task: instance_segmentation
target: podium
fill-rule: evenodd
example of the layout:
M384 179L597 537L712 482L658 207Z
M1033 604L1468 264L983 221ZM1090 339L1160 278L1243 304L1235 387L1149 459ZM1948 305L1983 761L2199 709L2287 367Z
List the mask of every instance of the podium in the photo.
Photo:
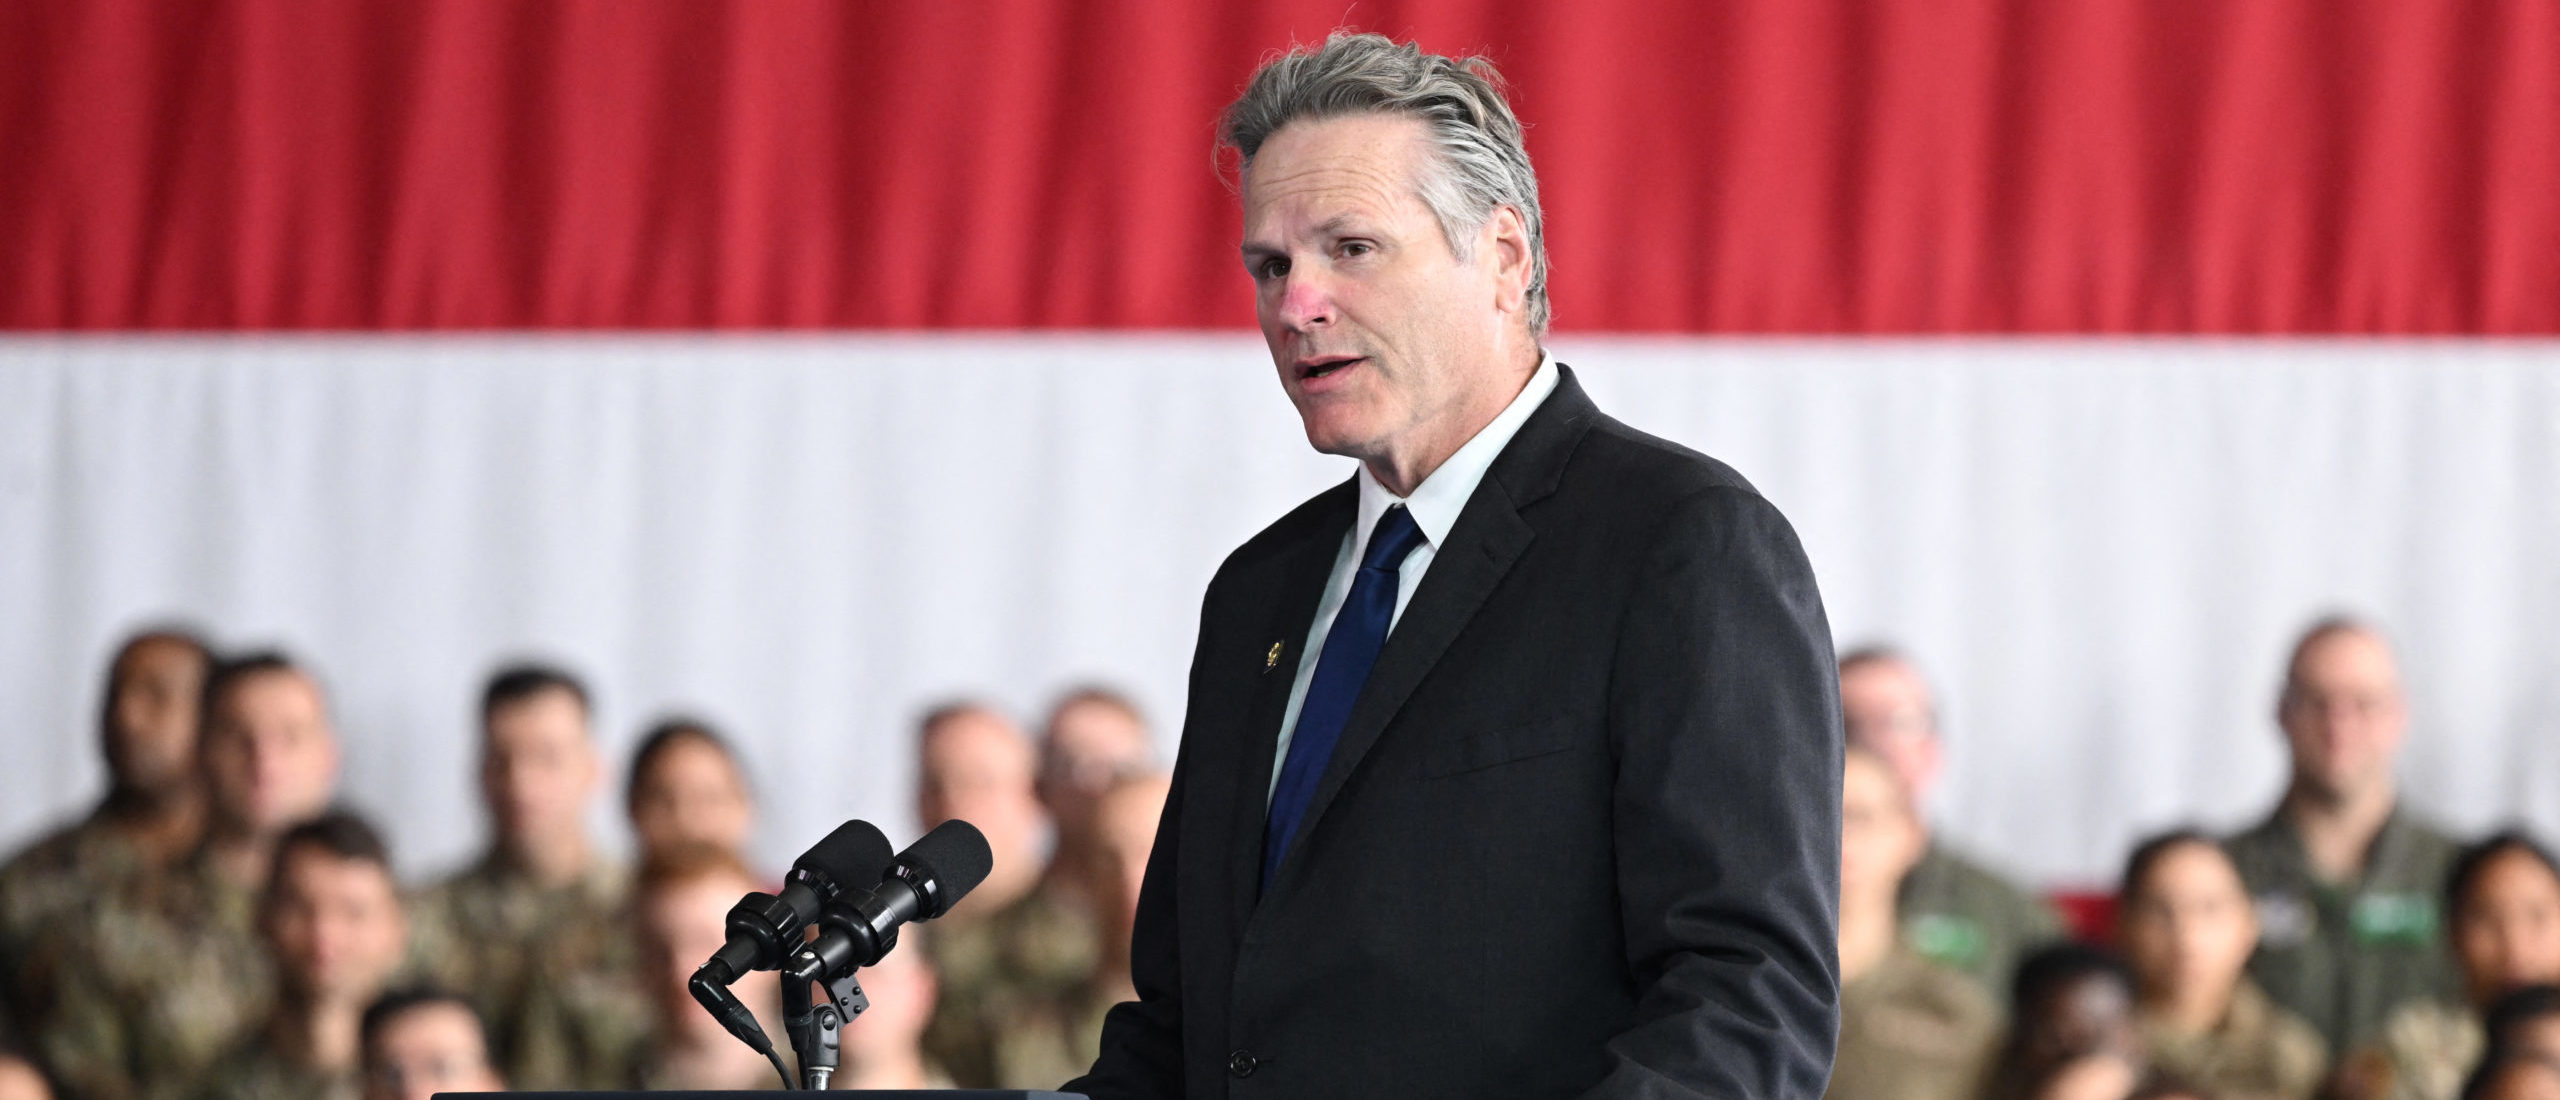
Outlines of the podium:
M540 1100L732 1100L775 1097L774 1091L560 1091L519 1093L438 1093L435 1100L464 1100L471 1097L507 1096ZM1033 1090L952 1089L948 1090L851 1090L826 1094L869 1098L873 1100L1088 1100L1083 1094Z

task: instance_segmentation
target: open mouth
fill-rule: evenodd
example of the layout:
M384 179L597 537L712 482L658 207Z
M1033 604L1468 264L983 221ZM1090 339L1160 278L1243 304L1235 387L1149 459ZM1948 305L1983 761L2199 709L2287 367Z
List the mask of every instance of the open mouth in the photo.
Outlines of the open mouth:
M1361 361L1365 357L1355 356L1336 356L1301 362L1298 366L1301 380L1309 380L1323 378Z

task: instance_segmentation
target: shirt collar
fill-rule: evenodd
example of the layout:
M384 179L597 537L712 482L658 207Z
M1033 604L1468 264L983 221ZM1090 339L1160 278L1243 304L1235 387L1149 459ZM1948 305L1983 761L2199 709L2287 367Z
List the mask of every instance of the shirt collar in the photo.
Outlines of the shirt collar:
M1494 462L1526 420L1558 386L1559 372L1551 353L1542 353L1540 364L1524 388L1507 407L1414 489L1409 497L1397 498L1375 479L1363 463L1357 473L1359 503L1358 520L1353 532L1352 561L1362 560L1368 539L1389 507L1402 503L1408 508L1426 542L1436 551L1443 545L1467 503Z

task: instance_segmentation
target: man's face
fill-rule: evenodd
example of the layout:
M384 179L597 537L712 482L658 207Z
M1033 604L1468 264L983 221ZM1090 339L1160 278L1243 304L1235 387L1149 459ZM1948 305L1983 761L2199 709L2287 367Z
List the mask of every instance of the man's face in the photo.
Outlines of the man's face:
M573 834L583 828L583 814L598 777L599 763L587 727L587 715L575 696L566 690L549 689L502 704L487 716L482 769L483 793L503 843L535 837L549 838Z
M1138 897L1169 791L1169 782L1161 778L1134 779L1117 785L1099 800L1094 821L1095 847L1090 891L1107 922L1106 932L1125 940L1133 926Z
M200 693L208 670L202 653L174 639L153 638L135 644L120 655L112 680L116 686L103 748L117 785L132 790L155 792L170 790L192 780L197 741Z
M2291 669L2278 713L2298 779L2329 795L2342 796L2386 780L2405 730L2406 716L2394 660L2385 642L2369 633L2349 630L2330 633L2302 649Z
M1515 247L1506 236L1522 224L1505 208L1487 222L1467 262L1460 261L1416 186L1433 167L1424 123L1404 116L1357 115L1289 123L1265 141L1243 174L1244 260L1255 286L1259 322L1283 383L1316 450L1370 461L1448 435L1452 450L1485 407L1484 393L1514 364L1503 362L1507 350L1527 347L1519 306L1526 289L1525 232Z
M1034 751L1027 738L1000 715L971 709L945 718L923 739L918 811L926 828L956 818L975 824L996 848L998 859L1024 858L1023 848L1037 844L1043 815L1034 793L1035 771Z
M214 814L239 828L256 833L277 832L324 809L333 796L340 757L318 686L299 672L277 670L256 673L230 684L208 716L200 751Z
M1913 809L1884 762L1873 754L1864 751L1847 753L1844 766L1841 874L1843 905L1889 905L1902 879L1919 856L1925 843Z
M1927 682L1907 662L1888 658L1860 661L1841 671L1840 693L1847 740L1884 758L1915 801L1925 799L1940 770L1941 746L1935 725L1934 704Z
M752 826L753 808L742 776L728 755L707 742L689 737L669 743L652 761L646 772L635 780L630 810L633 827L644 851L664 851L685 843L704 843L734 852L742 850Z
M2182 991L2208 990L2217 998L2230 994L2257 940L2258 929L2249 897L2228 856L2206 843L2178 844L2155 859L2132 897L2126 898L2121 935L2127 958L2148 995L2167 997Z
M746 893L760 889L758 884L744 877L722 873L701 875L690 880L668 884L635 899L642 978L664 1026L704 1037L724 1035L720 1024L697 1006L686 988L696 968L726 945L726 913ZM770 989L771 978L751 979L740 984Z
M266 929L283 984L310 1002L361 1005L378 993L405 951L407 927L396 886L386 868L369 860L345 858L315 846L297 845L280 854L275 883L265 914Z
M2470 885L2462 913L2453 930L2453 941L2473 1004L2485 1006L2504 993L2529 984L2560 983L2560 880L2540 860L2521 850L2510 849L2492 857Z
M453 1003L431 1002L406 1010L383 1023L365 1054L364 1100L427 1100L436 1093L500 1091L505 1087L490 1062L481 1025L467 1008Z
M1096 700L1082 699L1064 704L1053 713L1042 748L1039 794L1066 834L1079 835L1086 833L1096 800L1121 780L1147 769L1152 754L1146 729L1127 709Z

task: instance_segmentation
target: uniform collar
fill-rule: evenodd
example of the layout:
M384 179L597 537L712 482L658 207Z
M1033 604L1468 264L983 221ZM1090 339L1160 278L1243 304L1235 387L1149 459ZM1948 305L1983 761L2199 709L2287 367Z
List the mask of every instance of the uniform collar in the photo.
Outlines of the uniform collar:
M1363 463L1357 472L1358 511L1350 560L1361 561L1377 522L1393 505L1406 505L1426 542L1436 552L1442 547L1467 503L1496 460L1532 414L1558 386L1560 373L1551 353L1542 353L1540 364L1524 388L1507 407L1422 482L1408 497L1397 498L1375 479Z

